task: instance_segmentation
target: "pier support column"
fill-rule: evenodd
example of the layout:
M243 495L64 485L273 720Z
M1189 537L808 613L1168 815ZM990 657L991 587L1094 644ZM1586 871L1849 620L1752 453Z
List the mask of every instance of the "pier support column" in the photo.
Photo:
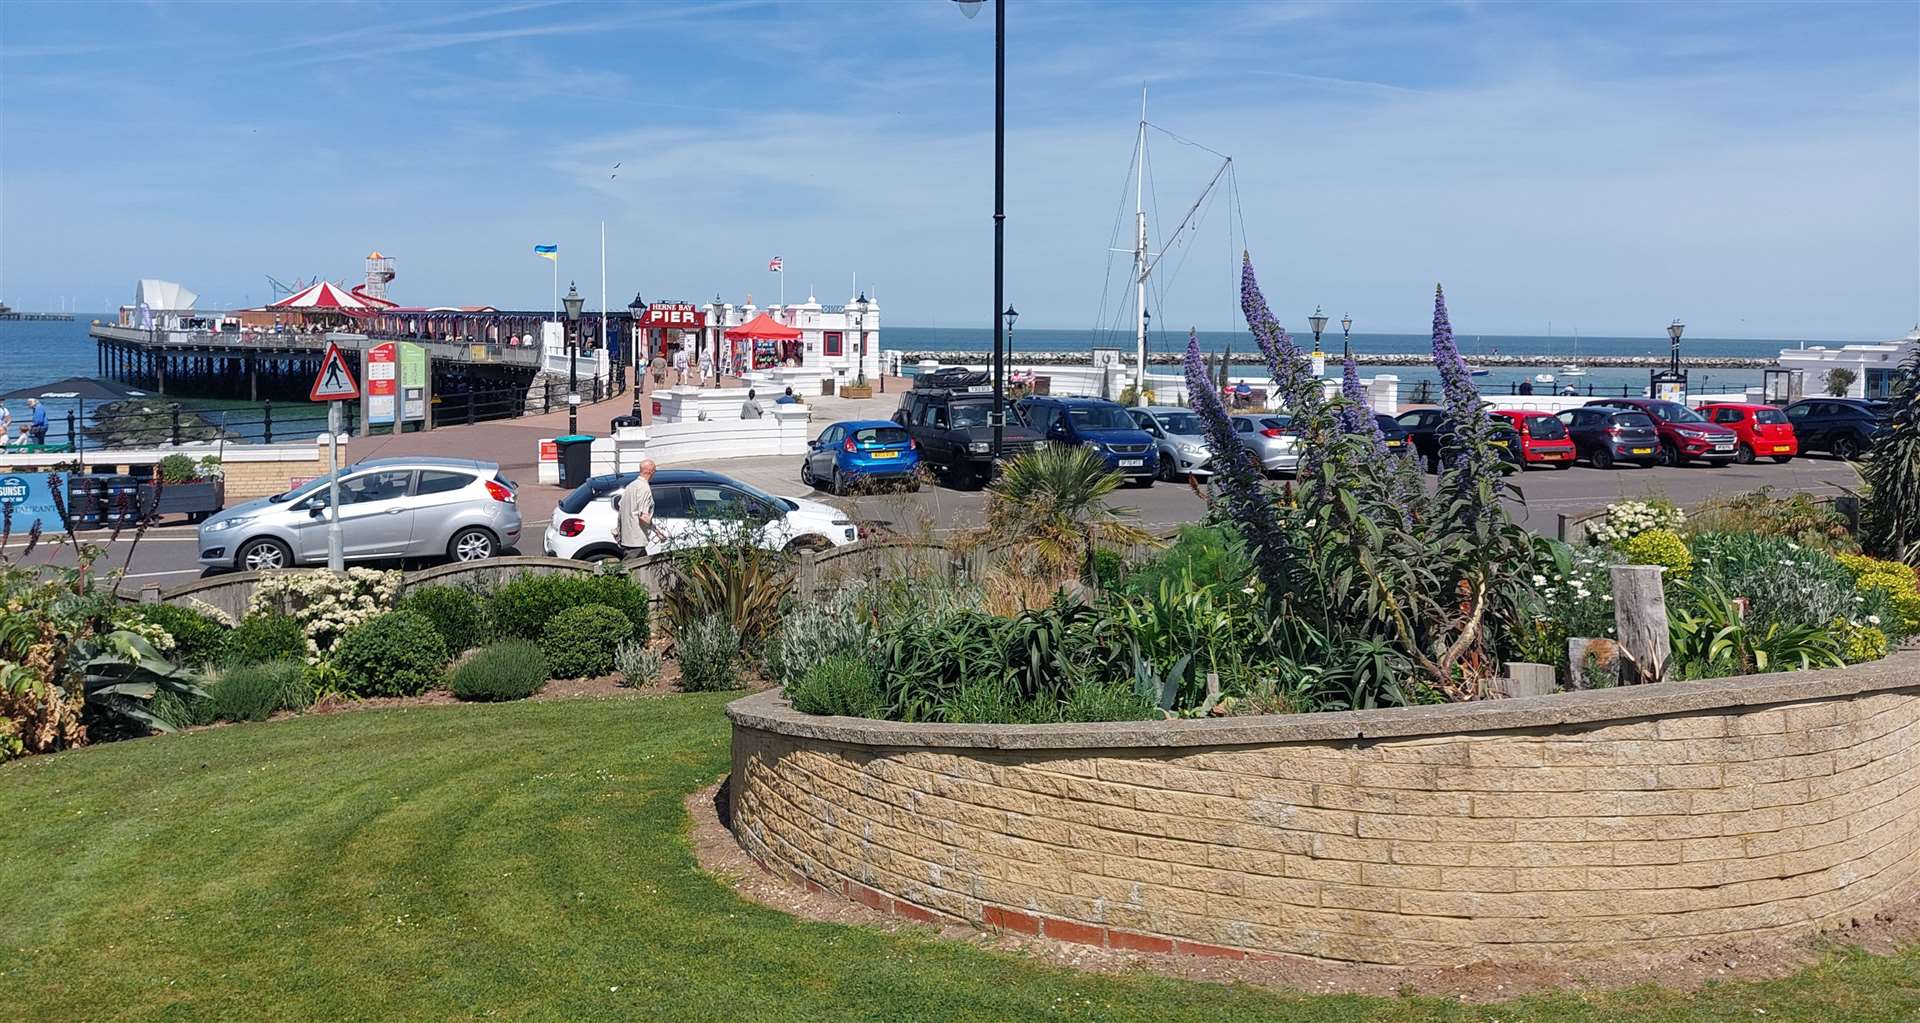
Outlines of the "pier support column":
M154 362L156 383L155 388L158 394L164 396L166 392L166 364L167 358L163 353L155 352L154 357Z
M248 353L245 357L247 379L248 383L248 396L250 401L258 401L258 385L256 360L252 353Z

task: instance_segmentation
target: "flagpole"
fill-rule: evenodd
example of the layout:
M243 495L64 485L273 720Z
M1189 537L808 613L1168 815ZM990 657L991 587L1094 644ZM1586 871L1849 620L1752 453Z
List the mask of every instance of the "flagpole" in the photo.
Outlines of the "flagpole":
M600 315L600 339L601 351L606 352L608 356L610 366L612 354L609 345L606 316L607 308L606 260L606 242L604 221L600 223L601 233L600 243L602 297Z
M552 308L551 317L554 321L558 322L557 303L557 252L552 254L551 259L553 277L552 282Z

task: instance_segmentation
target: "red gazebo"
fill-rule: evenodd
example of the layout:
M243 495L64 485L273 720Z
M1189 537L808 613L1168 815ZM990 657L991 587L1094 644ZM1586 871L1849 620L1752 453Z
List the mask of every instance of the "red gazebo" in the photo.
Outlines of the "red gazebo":
M800 361L800 343L803 333L800 329L779 323L764 311L747 323L725 330L724 335L730 344L736 367L759 369L778 365L788 358ZM748 348L748 358L742 359L739 352L744 343Z

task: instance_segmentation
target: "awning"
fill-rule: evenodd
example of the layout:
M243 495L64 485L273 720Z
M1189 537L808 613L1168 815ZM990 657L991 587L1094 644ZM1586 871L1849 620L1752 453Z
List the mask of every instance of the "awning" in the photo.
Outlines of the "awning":
M383 307L370 300L343 290L329 282L323 280L295 294L270 304L267 309L364 311Z
M804 333L799 329L781 324L765 313L761 313L749 322L725 331L725 337L730 340L781 340L788 341L800 339Z

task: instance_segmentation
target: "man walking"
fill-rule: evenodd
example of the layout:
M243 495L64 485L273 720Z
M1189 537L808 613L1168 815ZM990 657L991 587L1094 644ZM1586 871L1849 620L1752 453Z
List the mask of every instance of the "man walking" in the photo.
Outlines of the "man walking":
M760 419L763 414L763 410L756 398L756 390L750 389L741 409L741 419L746 420Z
M673 365L676 376L676 385L686 385L689 363L689 355L686 346L683 344L676 347L673 357Z
M45 408L39 402L37 398L28 398L27 403L31 416L29 427L30 444L39 445L44 445L48 427L48 418Z
M653 460L647 459L641 462L635 479L622 490L618 501L617 540L627 556L645 555L649 537L665 538L653 522L654 500L650 483L656 468Z

